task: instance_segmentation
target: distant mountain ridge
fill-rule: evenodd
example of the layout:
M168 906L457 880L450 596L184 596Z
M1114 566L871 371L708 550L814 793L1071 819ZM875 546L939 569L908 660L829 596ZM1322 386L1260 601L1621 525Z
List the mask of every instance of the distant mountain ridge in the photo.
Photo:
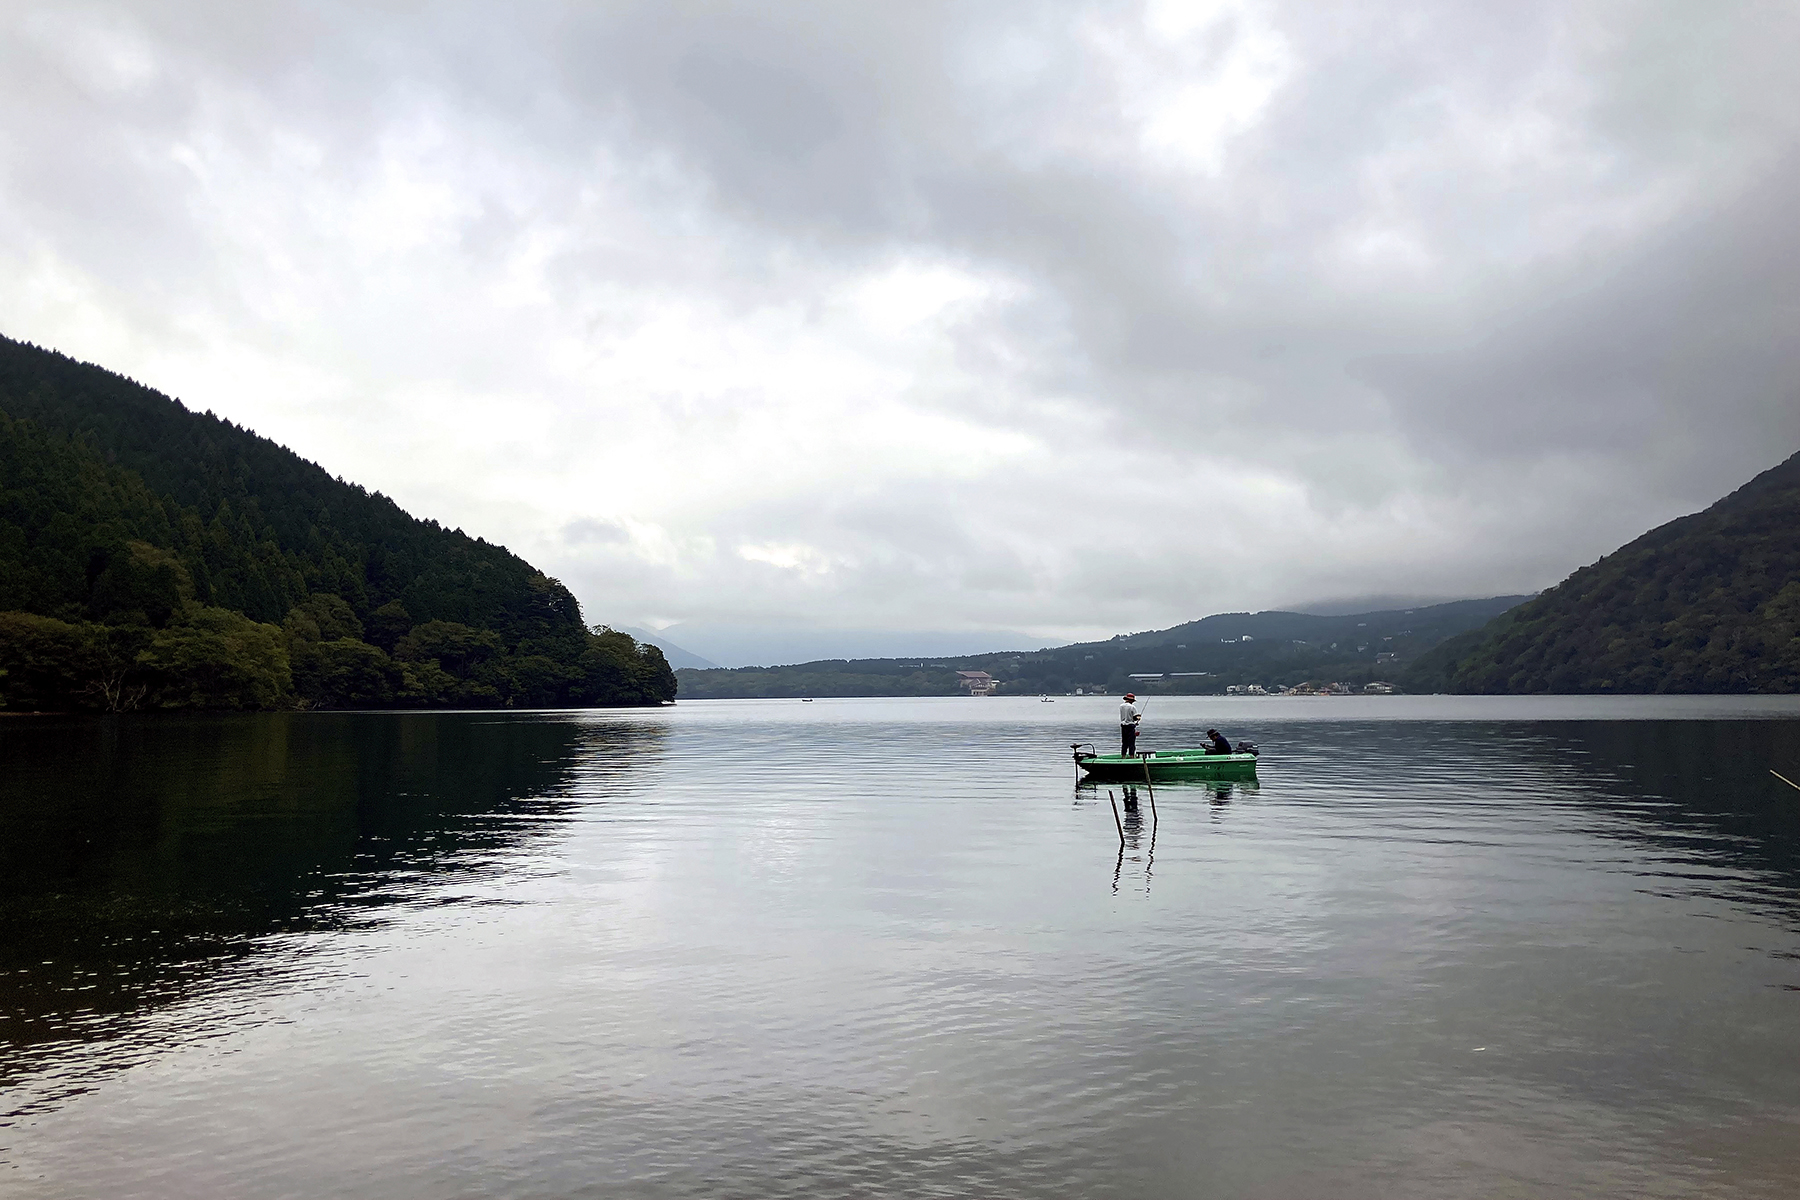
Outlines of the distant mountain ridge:
M1073 690L1119 692L1129 687L1143 694L1208 694L1235 684L1291 685L1310 681L1341 681L1359 685L1397 675L1413 660L1447 638L1479 626L1529 598L1521 595L1451 602L1412 608L1330 616L1278 611L1218 614L1170 628L1034 651L1002 651L976 655L821 661L779 667L677 672L684 698L949 695L959 692L958 671L985 671L999 681L1001 694L1061 693Z
M673 697L675 680L660 652L612 630L589 631L571 592L504 548L408 515L389 499L337 478L279 445L99 367L0 336L0 702L13 708L481 706L656 703Z
M827 626L798 622L704 620L675 624L657 632L658 643L666 646L672 641L716 667L766 667L816 661L958 656L985 653L996 647L1039 650L1047 644L1043 638L1008 629L978 629L882 628Z
M673 669L718 669L719 665L656 634L632 626L618 626L619 631L628 634L641 643L657 647Z
M1420 659L1405 681L1411 690L1494 693L1800 692L1800 454L1793 455L1701 512L1679 518L1649 532L1477 631L1453 639Z

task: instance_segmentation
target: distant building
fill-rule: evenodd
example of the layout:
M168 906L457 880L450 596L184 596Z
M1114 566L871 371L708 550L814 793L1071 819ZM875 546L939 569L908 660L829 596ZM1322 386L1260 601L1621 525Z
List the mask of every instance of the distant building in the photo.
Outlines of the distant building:
M993 694L998 683L985 671L958 671L959 686L971 696L988 696Z
M1400 690L1395 685L1384 681L1374 681L1365 685L1363 689L1365 694L1387 695L1394 694Z

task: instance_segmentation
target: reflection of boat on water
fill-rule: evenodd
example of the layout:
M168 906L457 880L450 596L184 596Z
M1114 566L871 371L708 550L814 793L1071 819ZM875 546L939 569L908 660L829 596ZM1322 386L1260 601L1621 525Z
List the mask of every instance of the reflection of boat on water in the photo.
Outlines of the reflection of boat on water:
M1096 781L1140 782L1147 778L1153 782L1180 780L1255 780L1257 756L1253 751L1214 755L1202 749L1183 749L1147 752L1133 756L1097 754L1092 744L1072 744L1074 761L1087 778Z
M1199 798L1208 800L1213 807L1223 807L1235 799L1252 799L1260 794L1261 781L1254 777L1233 779L1203 777L1188 779L1170 779L1154 784L1156 791L1171 800L1182 798ZM1105 803L1106 797L1114 792L1114 784L1121 786L1116 797L1121 805L1121 812L1127 817L1140 810L1130 803L1147 797L1148 787L1140 776L1136 783L1126 780L1097 780L1091 777L1080 777L1074 785L1076 804L1084 801Z

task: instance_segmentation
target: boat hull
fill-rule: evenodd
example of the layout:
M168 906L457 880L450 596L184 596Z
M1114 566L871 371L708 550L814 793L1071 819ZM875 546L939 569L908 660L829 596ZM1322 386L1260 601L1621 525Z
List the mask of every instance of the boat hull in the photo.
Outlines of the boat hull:
M1210 755L1198 750L1148 752L1140 756L1102 755L1079 755L1075 761L1088 780L1099 782L1143 782L1147 775L1151 782L1186 780L1252 780L1256 778L1256 756L1248 753Z

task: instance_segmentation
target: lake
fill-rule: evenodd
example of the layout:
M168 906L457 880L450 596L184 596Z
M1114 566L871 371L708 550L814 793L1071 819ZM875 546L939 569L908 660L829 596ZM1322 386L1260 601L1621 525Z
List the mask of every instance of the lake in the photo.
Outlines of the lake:
M1258 783L1159 785L1118 833L1106 788L1077 788L1068 743L1110 737L1116 698L698 701L654 711L0 719L0 1195L28 1197L565 1197L808 1196L1206 1197L1789 1196L1800 1190L1800 795L1769 772L1800 781L1800 698L1151 698L1143 746L1194 745L1209 724L1262 745Z

